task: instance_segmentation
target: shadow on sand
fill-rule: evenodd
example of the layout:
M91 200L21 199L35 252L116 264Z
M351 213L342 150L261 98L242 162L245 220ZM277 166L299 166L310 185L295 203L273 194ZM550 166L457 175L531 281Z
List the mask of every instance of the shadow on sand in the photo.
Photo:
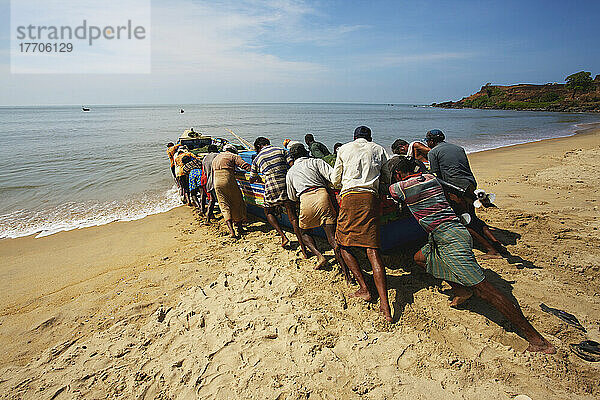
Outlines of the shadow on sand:
M436 287L450 299L453 295L451 290L442 290L442 281L425 272L425 270L414 263L412 259L413 254L420 249L420 246L413 246L406 248L396 248L392 254L384 255L384 261L388 270L403 270L409 274L397 275L388 275L387 280L388 289L395 289L395 297L389 301L393 309L394 324L402 318L406 306L414 303L414 294L423 289ZM525 339L523 335L515 329L509 321L498 311L488 303L474 296L458 308L461 310L465 310L480 314L509 332L513 332ZM507 281L494 271L488 268L483 268L486 279L506 296L509 300L518 305L517 299L513 296L513 285L516 281ZM359 250L354 252L361 266L366 273L365 278L374 297L373 302L377 302L378 298L371 271L371 267L363 252Z
M488 226L493 234L504 246L509 245L516 245L521 238L521 234L504 229ZM525 259L520 256L512 254L505 248L501 252L502 256L506 259L509 264L514 265L518 269L528 268L529 269L542 269L531 261ZM475 244L475 248L484 251L476 242Z
M382 256L387 270L403 270L410 273L402 275L387 275L387 289L395 289L396 296L390 300L395 323L401 319L407 305L414 303L414 294L425 288L435 287L442 288L442 280L438 279L427 273L413 262L413 255L425 244L427 240L422 240L386 251ZM525 339L500 312L481 299L474 296L458 308L482 315L503 328L509 332L514 332ZM502 292L509 300L518 305L518 302L512 293L514 281L507 281L491 269L484 268L484 273L488 281ZM374 283L370 264L363 249L354 248L350 251L357 258L358 262L365 274L365 278L373 297L372 303L378 302L378 296ZM516 245L521 238L520 234L515 232L489 226L495 237L504 245ZM506 251L502 253L507 262L519 268L540 268L530 261ZM253 223L246 228L250 231L268 232L273 228L267 223L258 218L250 221L263 223ZM314 237L318 248L322 251L326 251L331 248L325 239L318 237ZM292 240L288 248L292 250L297 250L299 246L292 236L288 236ZM329 262L325 270L331 270L336 258L327 257ZM449 290L441 292L451 297L453 293Z

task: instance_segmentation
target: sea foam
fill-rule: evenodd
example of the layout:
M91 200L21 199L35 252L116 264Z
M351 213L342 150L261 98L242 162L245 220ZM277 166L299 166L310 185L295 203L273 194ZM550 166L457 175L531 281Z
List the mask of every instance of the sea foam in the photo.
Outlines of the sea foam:
M118 221L131 221L140 219L150 215L165 212L181 205L176 186L174 186L168 190L160 193L145 192L126 200L102 202L87 201L83 202L68 202L52 208L34 211L30 210L18 210L8 214L0 216L0 239L21 237L33 235L37 238L47 236L58 232L102 225Z

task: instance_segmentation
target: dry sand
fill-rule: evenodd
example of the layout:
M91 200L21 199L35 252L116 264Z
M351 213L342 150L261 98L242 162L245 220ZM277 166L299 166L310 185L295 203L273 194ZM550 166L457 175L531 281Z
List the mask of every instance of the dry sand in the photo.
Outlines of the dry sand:
M26 238L0 241L0 347L0 397L13 399L128 398L144 399L233 398L277 399L320 398L511 399L522 393L534 399L591 399L600 397L600 365L577 359L567 345L587 338L600 340L600 239L599 200L600 130L591 129L579 135L474 154L469 157L480 186L498 194L498 208L479 212L496 229L512 255L506 259L480 261L489 279L518 300L529 320L559 349L557 355L523 353L527 344L501 315L474 298L460 311L447 307L446 286L412 266L406 250L385 256L389 277L389 292L396 323L389 325L380 318L377 306L345 297L352 289L338 276L335 265L324 271L313 271L314 259L302 260L297 251L281 251L274 233L261 221L251 223L251 232L238 241L227 238L221 224L204 226L187 207L134 222L117 223L39 238ZM540 302L574 313L588 330L586 335L539 309Z

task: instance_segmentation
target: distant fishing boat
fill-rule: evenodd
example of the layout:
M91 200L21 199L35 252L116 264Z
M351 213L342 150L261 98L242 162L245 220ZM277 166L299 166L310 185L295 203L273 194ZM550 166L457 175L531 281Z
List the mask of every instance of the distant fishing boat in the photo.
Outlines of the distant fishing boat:
M85 108L87 107L82 106L82 111L85 112L89 112L90 110L90 108Z

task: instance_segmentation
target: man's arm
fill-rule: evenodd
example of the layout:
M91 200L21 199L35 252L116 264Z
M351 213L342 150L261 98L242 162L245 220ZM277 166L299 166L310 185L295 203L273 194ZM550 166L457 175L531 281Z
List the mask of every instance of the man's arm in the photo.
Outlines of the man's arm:
M439 177L440 168L439 167L439 161L438 161L436 152L430 151L428 154L428 158L430 165L430 172L435 175Z
M342 180L343 168L343 164L341 154L339 150L338 149L338 154L331 176L331 181L335 189L336 188L341 188Z
M332 182L332 178L333 168L325 161L321 159L317 159L316 164L317 167L320 174L325 178L327 182Z
M241 156L237 155L234 158L236 166L246 171L250 171L251 167L251 165L244 161Z
M389 163L389 157L387 153L384 148L382 148L381 161L382 163L380 173L380 193L387 194L387 187L391 182L391 173Z
M391 196L398 204L400 211L403 211L406 206L404 192L403 192L399 182L393 183L395 184L390 185L388 189L389 193Z
M288 151L283 150L283 155L284 153L285 160L289 167L291 167L293 164L293 158L292 160L291 156Z
M405 197L399 182L393 183L395 184L390 185L388 189L391 196L393 198L399 201L404 201Z
M258 167L256 162L256 158L255 158L251 166L250 172L249 183L253 183L259 180L258 171Z
M292 178L291 180L291 175L288 173L286 176L286 185L288 198L293 201L296 202L298 201L297 193L293 185Z
M419 142L415 142L413 146L413 148L414 154L411 156L415 156L415 158L419 156L426 158L428 157L428 154L431 149L427 146Z

